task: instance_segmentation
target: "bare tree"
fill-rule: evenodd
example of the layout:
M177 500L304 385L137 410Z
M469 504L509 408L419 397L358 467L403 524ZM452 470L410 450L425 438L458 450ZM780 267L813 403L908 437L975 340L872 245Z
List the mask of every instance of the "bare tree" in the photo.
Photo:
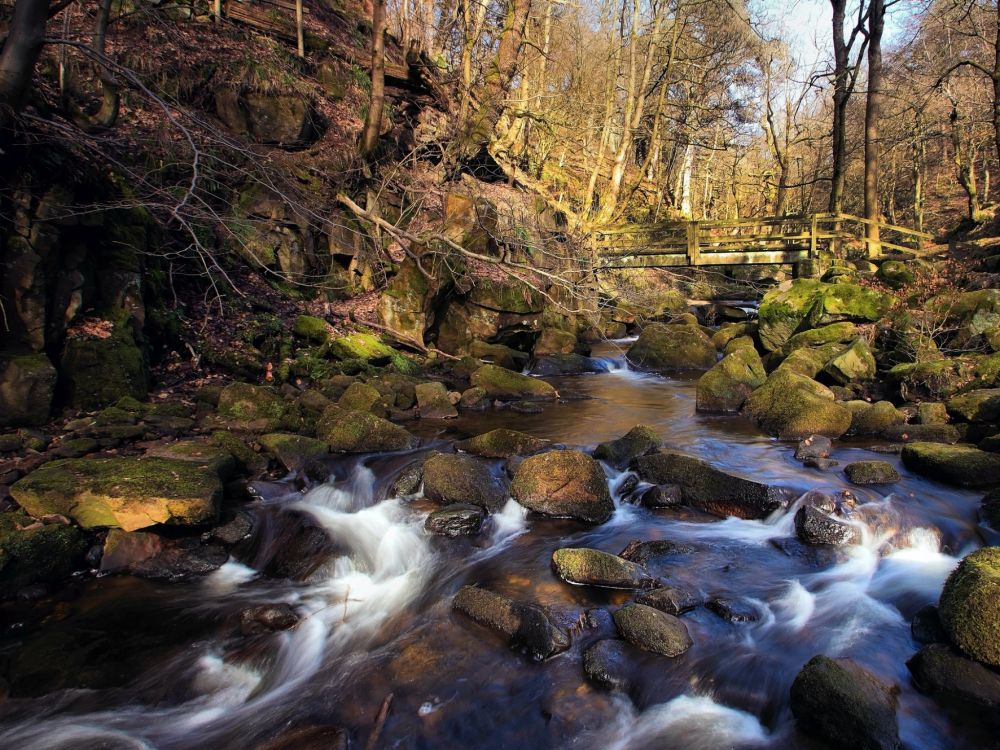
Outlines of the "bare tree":
M375 150L380 132L385 100L384 74L385 70L385 41L386 21L385 0L374 0L373 5L372 34L372 56L370 70L371 87L368 111L366 115L360 146L361 153L366 156L371 155Z

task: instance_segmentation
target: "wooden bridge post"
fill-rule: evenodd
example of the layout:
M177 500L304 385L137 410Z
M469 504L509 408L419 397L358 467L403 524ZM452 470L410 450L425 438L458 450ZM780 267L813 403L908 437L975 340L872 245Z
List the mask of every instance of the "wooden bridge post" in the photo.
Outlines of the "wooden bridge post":
M809 256L811 260L817 257L817 217L814 213L811 218L810 235L810 243Z
M688 264L691 266L696 266L700 264L699 235L699 222L693 220L687 223L687 248Z

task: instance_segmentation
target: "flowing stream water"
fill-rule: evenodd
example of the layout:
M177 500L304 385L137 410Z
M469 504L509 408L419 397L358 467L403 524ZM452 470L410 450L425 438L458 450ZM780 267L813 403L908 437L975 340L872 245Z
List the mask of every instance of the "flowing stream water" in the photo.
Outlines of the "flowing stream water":
M913 689L904 663L918 648L908 625L915 611L937 600L943 582L960 557L980 545L988 531L977 524L978 496L913 476L891 455L874 455L862 444L840 443L832 456L842 464L865 458L886 458L904 477L889 488L874 490L849 486L842 472L807 469L793 459L794 445L769 439L742 418L695 415L693 381L632 372L613 343L595 357L607 372L550 379L564 398L535 415L499 410L411 426L422 439L419 450L331 460L329 482L300 491L292 482L262 485L257 511L307 513L328 532L343 552L301 584L267 578L233 560L206 578L174 585L113 576L90 581L58 607L33 640L8 639L4 659L14 644L43 660L53 639L72 637L90 661L119 659L129 672L123 686L99 690L66 689L0 703L0 748L253 748L302 727L343 727L359 749L377 732L377 748L816 748L796 732L788 705L789 687L799 668L815 654L850 657L898 687L901 738L909 750L984 747L996 742L972 721L959 720ZM792 542L794 509L764 522L714 518L689 510L651 510L620 501L625 474L605 467L617 507L611 519L598 527L528 515L511 500L474 539L448 540L424 531L427 502L386 496L401 469L456 438L507 426L572 447L590 448L641 423L655 427L667 444L738 474L803 491L852 492L864 509L863 542L839 553L815 551ZM732 624L702 606L683 616L695 645L674 660L637 650L630 653L630 690L612 694L587 684L580 657L590 643L615 635L607 611L630 600L632 593L567 585L551 573L550 553L562 546L589 546L617 554L634 539L674 541L679 552L657 559L651 570L681 588L737 602L756 619ZM574 636L571 650L539 664L512 650L496 635L450 610L451 597L465 584L476 584L517 599L546 605ZM233 617L250 605L289 603L302 618L290 631L247 639L233 635ZM295 742L274 747L321 747ZM54 669L81 669L72 661ZM391 694L387 715L377 718Z

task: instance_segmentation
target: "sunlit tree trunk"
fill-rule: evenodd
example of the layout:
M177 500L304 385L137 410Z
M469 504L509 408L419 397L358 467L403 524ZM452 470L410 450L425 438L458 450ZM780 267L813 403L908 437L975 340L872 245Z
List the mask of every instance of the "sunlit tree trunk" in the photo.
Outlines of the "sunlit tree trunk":
M864 200L865 217L870 223L866 224L867 248L870 255L877 256L881 254L880 235L878 222L880 218L878 180L879 158L879 129L883 96L883 74L881 42L883 32L885 11L884 0L870 0L868 27L868 90L865 109Z
M360 150L363 155L368 156L374 152L380 132L385 99L384 88L384 73L385 65L384 42L386 23L385 0L374 0L372 25L373 29L373 49L370 69L371 87L369 106L362 135Z
M975 155L973 146L962 135L961 117L956 106L952 110L950 117L951 138L953 151L953 160L956 167L956 175L959 183L966 195L967 203L967 217L974 222L980 210L980 206L975 167Z

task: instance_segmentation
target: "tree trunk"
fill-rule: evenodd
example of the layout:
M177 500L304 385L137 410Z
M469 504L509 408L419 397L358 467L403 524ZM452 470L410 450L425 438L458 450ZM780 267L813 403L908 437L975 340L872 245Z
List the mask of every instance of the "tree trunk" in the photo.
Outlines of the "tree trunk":
M833 105L831 190L828 210L832 213L840 213L842 207L846 168L846 110L850 94L848 76L849 52L844 36L844 24L846 17L846 0L831 0L833 15L832 23L834 62L834 82Z
M880 219L878 182L879 156L879 128L883 95L882 91L883 79L881 41L883 32L885 11L884 0L870 0L868 28L868 89L865 112L864 199L865 218L874 223L866 224L867 249L870 256L879 256L881 252L878 220Z
M994 65L991 78L993 91L992 112L992 120L994 131L994 142L998 160L1000 163L1000 3L997 4L996 34L994 48Z
M0 129L5 129L22 106L30 88L34 68L43 46L49 6L48 0L17 0L6 39L0 56Z
M974 149L962 136L960 118L957 106L954 106L950 116L951 136L958 182L966 194L967 202L967 218L971 221L975 221L980 209L975 168L975 156Z
M373 7L373 49L370 73L371 77L371 87L369 107L366 117L361 143L360 150L363 155L368 156L374 152L379 137L385 97L384 88L384 71L385 67L384 40L386 25L385 0L374 0Z
M98 70L102 88L102 103L100 109L94 118L92 125L101 128L111 127L117 121L120 105L120 98L118 85L116 79L106 66L98 63ZM99 7L92 48L98 55L104 56L106 51L106 41L107 31L110 19L112 0L102 0Z

